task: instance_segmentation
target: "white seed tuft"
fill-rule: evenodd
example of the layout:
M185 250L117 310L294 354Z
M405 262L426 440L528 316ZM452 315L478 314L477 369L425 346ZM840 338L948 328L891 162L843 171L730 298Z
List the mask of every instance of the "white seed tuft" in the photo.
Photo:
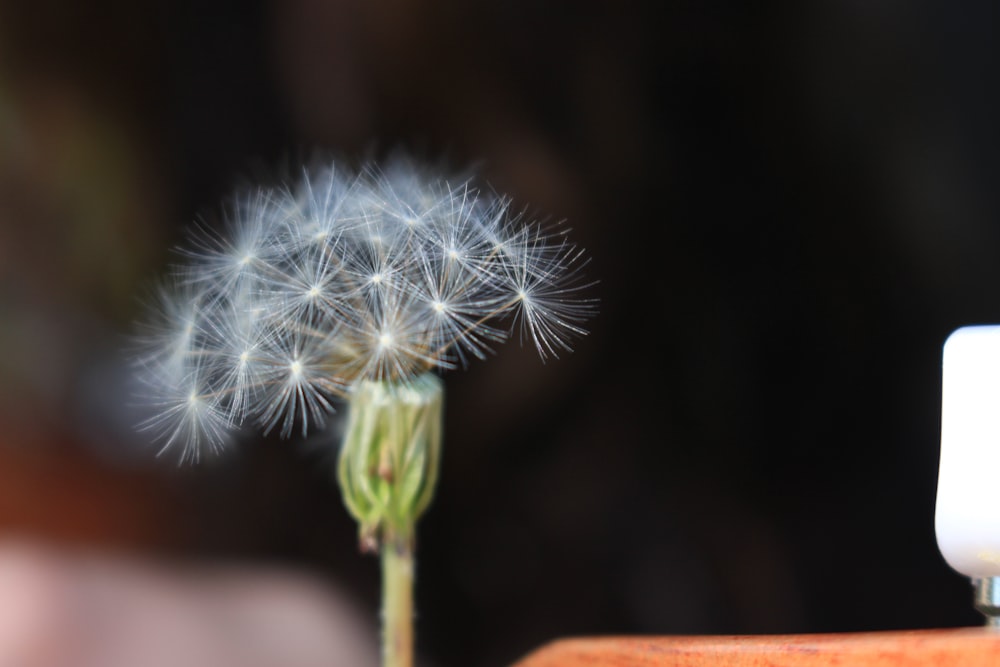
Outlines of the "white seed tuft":
M299 423L303 432L323 422L335 399L346 397L359 380L408 381L427 371L465 365L470 356L481 358L514 331L531 341L543 359L567 351L595 310L595 301L582 296L584 255L568 241L564 231L548 229L510 211L511 200L425 174L409 162L397 162L382 170L370 165L357 173L334 166L304 172L299 184L263 190L231 200L223 233L199 227L182 253L189 263L174 274L173 285L160 292L138 366L158 413L143 425L156 432L165 447L182 446L182 459L197 459L202 449L220 449L233 430L249 417L267 432L276 428L287 437Z

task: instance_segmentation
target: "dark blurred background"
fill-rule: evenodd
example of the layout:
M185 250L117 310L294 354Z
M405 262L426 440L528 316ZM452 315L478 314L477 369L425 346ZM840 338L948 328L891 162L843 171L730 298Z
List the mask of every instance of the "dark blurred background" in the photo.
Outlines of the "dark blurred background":
M131 427L123 342L139 312L137 295L166 265L189 220L211 213L233 187L325 150L356 159L403 149L457 166L481 164L483 180L554 219L566 219L589 252L602 312L574 355L543 366L530 349L507 344L492 361L449 375L446 456L438 496L420 531L418 644L427 664L498 667L557 636L618 633L785 633L923 628L978 624L968 582L948 569L936 550L933 521L939 427L941 344L958 325L1000 321L1000 60L994 4L985 0L616 3L311 0L264 2L0 1L0 533L162 556L291 564L339 581L376 620L377 560L357 555L354 530L332 481L335 435L319 434L304 442L249 441L222 461L179 469L139 443Z

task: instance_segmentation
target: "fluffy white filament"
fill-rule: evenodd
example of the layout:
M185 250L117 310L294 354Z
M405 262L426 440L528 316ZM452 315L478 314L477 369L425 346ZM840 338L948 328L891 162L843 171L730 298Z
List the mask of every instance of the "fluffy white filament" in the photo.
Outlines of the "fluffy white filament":
M188 261L158 295L138 366L157 414L142 425L156 433L165 448L181 446L184 458L197 458L202 449L219 449L236 428L248 422L288 436L298 423L303 431L322 425L336 398L348 395L355 382L365 379L405 382L429 370L463 366L470 357L482 358L515 330L532 343L543 359L570 350L573 337L584 334L583 324L594 313L595 301L580 296L585 256L561 232L511 213L509 200L470 186L430 177L410 163L400 161L383 170L370 166L357 173L333 166L305 173L294 187L263 189L232 201L223 232L197 229L182 252Z

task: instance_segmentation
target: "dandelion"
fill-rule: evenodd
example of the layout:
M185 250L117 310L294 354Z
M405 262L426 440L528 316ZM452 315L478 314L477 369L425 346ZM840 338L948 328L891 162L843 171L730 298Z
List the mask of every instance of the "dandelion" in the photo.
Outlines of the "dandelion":
M470 181L436 178L403 160L380 169L372 164L356 172L336 165L305 172L297 184L254 191L230 201L222 231L196 230L181 255L187 262L172 273L170 287L158 292L137 365L156 414L142 425L159 437L163 452L180 447L182 460L197 460L203 450L219 451L239 429L254 427L286 436L321 426L340 402L348 405L347 429L339 460L338 475L347 508L359 521L362 546L382 550L385 576L385 665L409 666L412 640L410 586L414 524L432 498L441 444L442 382L432 373L463 366L490 353L512 335L534 346L543 360L569 351L596 308L581 272L588 259L559 226L547 226L512 211L510 199L476 188Z

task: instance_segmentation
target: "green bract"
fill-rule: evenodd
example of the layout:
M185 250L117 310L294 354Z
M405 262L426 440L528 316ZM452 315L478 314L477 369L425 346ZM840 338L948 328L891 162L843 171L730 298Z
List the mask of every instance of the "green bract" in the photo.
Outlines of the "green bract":
M348 422L339 459L338 477L346 507L359 523L362 548L374 551L381 541L410 545L414 523L431 502L438 473L442 441L443 389L440 379L428 373L406 382L364 380L358 383L350 399Z

